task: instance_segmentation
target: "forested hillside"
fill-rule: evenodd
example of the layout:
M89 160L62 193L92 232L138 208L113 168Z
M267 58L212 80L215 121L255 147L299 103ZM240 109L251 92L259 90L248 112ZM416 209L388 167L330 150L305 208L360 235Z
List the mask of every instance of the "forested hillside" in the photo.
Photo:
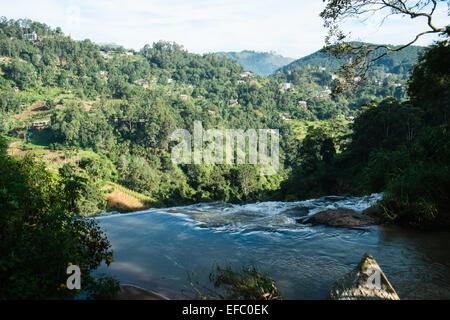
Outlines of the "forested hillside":
M402 102L392 97L387 98L379 103L373 102L362 105L358 111L348 140L337 139L335 130L309 128L305 138L294 156L299 162L293 165L292 175L283 183L282 188L286 194L294 194L293 198L300 197L313 197L319 194L332 194L385 192L381 205L383 217L388 221L420 228L439 227L446 227L450 226L449 205L450 175L449 167L450 149L449 115L450 109L450 49L444 40L428 48L420 55L418 63L413 66L408 82L408 100ZM343 150L338 155L336 149Z
M393 52L385 56L376 62L376 67L371 70L371 72L380 71L387 73L392 73L406 76L411 67L415 64L420 53L425 48L418 46L410 46L398 52ZM343 62L332 55L333 54L326 52L318 51L294 61L285 66L281 67L278 71L284 72L291 71L299 67L313 66L316 67L323 67L335 72L342 63ZM379 49L372 54L375 56L385 52L387 50ZM399 48L399 46L390 46L393 48ZM362 43L351 43L355 45Z
M282 56L273 52L258 52L247 50L239 52L218 52L219 55L228 57L236 61L243 66L245 70L250 71L256 74L264 76L265 75L269 75L280 68L292 62L294 59Z
M329 176L331 182L325 189L307 186L308 193L298 185L308 183L308 177L298 176L299 168L304 165L315 171L317 160L338 157L365 134L351 137L352 132L360 122L358 115L369 106L384 105L407 106L407 68L419 49L415 48L385 60L382 68L374 70L368 79L351 92L336 96L331 95L333 87L340 78L328 65L320 63L321 52L309 63L294 67L295 63L273 76L264 77L248 72L232 59L215 54L191 54L175 43L160 42L145 46L139 51L127 50L119 46L97 45L88 40L76 41L64 35L59 28L53 29L43 24L26 20L2 20L0 24L0 132L9 139L9 154L19 156L32 154L45 161L48 168L61 176L79 178L85 180L85 189L78 205L83 206L85 214L111 210L134 210L140 206L161 206L219 200L234 202L274 199L296 199L328 192L341 193L359 192L359 188L349 183L349 188L335 188L336 178ZM260 176L258 166L227 165L172 165L170 135L177 127L192 131L193 121L202 121L203 128L275 128L280 130L281 163L279 173L269 176ZM363 145L371 149L375 142L366 141ZM409 115L410 109L395 107ZM410 88L416 86L417 80L410 82ZM420 90L410 90L410 97Z

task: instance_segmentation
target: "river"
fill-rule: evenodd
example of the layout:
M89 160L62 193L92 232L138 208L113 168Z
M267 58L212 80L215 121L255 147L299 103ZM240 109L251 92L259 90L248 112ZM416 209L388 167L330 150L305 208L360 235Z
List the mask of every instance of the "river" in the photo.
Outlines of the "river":
M450 232L420 232L389 226L376 226L353 229L298 224L295 219L329 208L346 208L362 211L382 197L379 193L363 197L327 197L297 202L262 202L253 204L237 205L220 202L196 204L188 206L149 210L126 214L106 214L95 218L106 231L114 251L114 261L108 269L104 264L96 271L114 274L123 284L133 284L162 294L171 299L185 299L195 297L188 277L199 282L201 286L209 286L208 276L216 264L238 267L244 264L253 264L270 274L285 299L324 299L328 289L333 282L355 267L366 252L371 253L380 265L401 299L450 299L450 251L447 246L450 242Z

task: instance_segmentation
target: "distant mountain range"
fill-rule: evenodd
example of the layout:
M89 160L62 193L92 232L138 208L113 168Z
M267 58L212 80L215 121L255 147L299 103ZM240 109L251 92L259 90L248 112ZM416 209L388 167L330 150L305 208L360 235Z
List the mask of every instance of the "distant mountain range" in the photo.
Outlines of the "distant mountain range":
M304 67L308 66L325 68L331 71L336 71L342 62L328 53L324 53L319 50L311 54L296 60L292 58L282 56L274 52L258 52L249 50L245 50L240 52L217 52L217 54L231 58L239 63L247 70L259 75L269 75L274 73L291 71L299 67ZM420 46L410 46L398 52L394 52L389 54L377 61L376 65L382 68L384 72L400 74L407 73L411 66L415 64L419 54L424 48Z
M268 75L273 73L280 68L290 63L296 59L287 57L277 54L273 52L259 52L246 50L239 52L217 52L219 55L228 57L236 61L242 65L245 69L259 75Z
M376 66L382 66L385 72L396 73L401 73L406 72L416 63L419 53L425 48L420 46L410 46L398 52L393 52L385 56L376 62ZM326 68L331 71L335 71L342 63L341 61L330 54L319 51L318 51L294 61L278 69L277 71L284 72L291 71L299 67L304 67L308 66ZM382 49L378 51L381 53Z

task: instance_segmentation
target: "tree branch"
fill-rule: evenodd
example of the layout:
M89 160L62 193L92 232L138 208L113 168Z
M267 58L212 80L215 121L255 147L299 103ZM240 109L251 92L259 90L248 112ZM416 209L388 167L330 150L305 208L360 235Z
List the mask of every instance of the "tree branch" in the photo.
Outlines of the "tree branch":
M324 0L327 4L325 9L321 12L320 16L324 19L324 24L329 30L329 34L326 39L326 45L323 50L328 51L339 58L350 56L354 58L341 67L341 72L346 80L350 79L356 75L365 78L369 69L379 60L392 52L397 52L402 50L418 41L420 37L429 34L441 33L450 35L450 26L436 27L433 23L433 16L438 5L437 0L417 1L412 5L406 0L397 0L393 1L385 0ZM396 48L386 45L366 45L368 44L356 45L345 41L348 35L343 33L338 27L339 23L349 18L356 17L364 18L364 15L385 9L391 9L390 13L385 15L383 21L392 15L405 15L413 19L424 16L427 20L426 24L427 30L419 33L409 42ZM382 53L375 53L380 49L385 49Z

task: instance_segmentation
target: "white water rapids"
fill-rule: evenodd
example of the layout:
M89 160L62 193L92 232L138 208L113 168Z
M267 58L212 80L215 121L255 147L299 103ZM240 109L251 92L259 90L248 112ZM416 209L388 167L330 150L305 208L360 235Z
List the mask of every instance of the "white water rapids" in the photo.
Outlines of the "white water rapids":
M127 214L106 214L95 218L106 231L114 250L114 261L109 268L101 266L98 271L111 273L125 284L134 284L175 299L192 298L193 292L189 282L189 275L195 277L203 285L209 286L208 276L215 264L228 265L238 268L245 264L254 264L260 269L269 273L286 299L324 299L328 288L336 280L355 267L365 253L370 252L378 262L397 291L401 299L440 298L450 299L450 252L446 246L450 241L450 234L446 232L424 233L383 226L376 226L353 229L300 224L295 220L326 209L345 208L360 212L378 201L382 195L374 194L366 197L337 197L333 196L296 202L265 202L241 205L218 202L160 209L153 209Z

